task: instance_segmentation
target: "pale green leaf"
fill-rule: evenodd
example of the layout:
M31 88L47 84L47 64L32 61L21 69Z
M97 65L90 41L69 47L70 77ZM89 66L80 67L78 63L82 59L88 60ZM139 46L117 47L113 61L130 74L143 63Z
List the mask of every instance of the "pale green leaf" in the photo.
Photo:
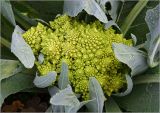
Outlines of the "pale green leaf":
M0 62L1 69L0 73L1 77L0 75L0 81L3 79L7 78L21 71L22 71L23 67L19 61L13 60L1 59Z
M121 110L118 105L114 100L111 96L109 99L108 97L105 103L106 113L113 112L123 113L121 111Z
M107 21L109 22L105 24L105 29L107 29L111 27L111 26L115 26L116 27L121 31L120 27L112 20L109 20L111 21Z
M52 85L52 84L56 79L57 73L53 71L54 72L50 72L46 75L38 76L36 73L36 76L33 82L34 83L36 87L43 88L47 87L51 85Z
M135 46L137 42L137 37L133 34L131 32L131 36L134 43Z
M12 52L14 53L26 68L32 68L34 65L35 57L30 46L26 43L22 36L22 34L25 32L18 26L16 26L12 35L11 51Z
M34 86L33 82L34 76L32 75L20 73L19 73L17 74L16 74L8 78L2 80L1 83L1 90L0 101L0 105L2 104L5 98L11 94L13 94L28 88L33 88Z
M58 113L56 112L64 113L65 109L64 106L60 105L52 105L52 109L53 113Z
M103 91L99 83L96 78L92 77L90 77L89 80L89 92L90 98L91 100L95 99L95 100L87 104L86 105L89 110L89 111L94 112L102 113L103 112L104 102L106 99L104 95Z
M61 90L55 86L52 86L48 88L49 93L52 97L53 96Z
M118 9L120 4L120 1L116 0L96 0L97 2L106 14L108 12L111 16L114 21L116 21ZM106 8L106 4L110 4L111 7L112 8L107 11Z
M1 10L2 15L14 26L16 26L15 18L13 12L12 7L9 1L4 1L2 0L1 3L1 7L2 5L0 12Z
M59 88L62 89L66 88L69 83L68 72L69 74L68 70L69 72L68 67L68 65L64 62L62 62L61 71L59 78L58 83Z
M76 104L72 106L66 106L65 108L65 112L68 113L77 113L77 112L80 108L88 103L92 102L94 100L96 99L93 99L93 100L89 100L80 102L80 104Z
M146 53L144 53L136 48L135 47L131 47L120 43L121 44L115 43L113 44L113 48L116 58L120 61L128 65L129 68L130 66L131 70L131 76L134 76L143 72L148 68L147 62L147 58L145 54Z
M68 84L67 88L64 89L59 91L59 92L55 94L57 95L52 96L50 100L50 103L53 105L61 105L68 106L72 106L76 104L80 104L77 98L72 90L71 86L69 85Z
M44 60L44 56L41 52L38 57L38 61L41 65L42 64Z
M108 21L108 20L105 14L101 8L97 3L95 0L76 0L78 1L72 0L65 0L64 3L64 13L68 14L70 16L74 17L78 15L78 13L80 13L83 9L89 14L94 16L102 22L105 23L109 22Z
M148 65L149 63L150 67L154 67L158 65L160 62L159 56L160 44L160 16L159 18L160 12L160 4L158 5L154 8L153 9L149 9L146 13L145 20L149 28L150 31L151 32L146 35L147 39L147 43L146 41L145 46L147 46L146 48L148 51Z
M60 105L51 105L53 113L56 112L64 112L65 108L64 110L64 106ZM50 95L53 96L61 90L55 86L51 87L49 87L48 90Z

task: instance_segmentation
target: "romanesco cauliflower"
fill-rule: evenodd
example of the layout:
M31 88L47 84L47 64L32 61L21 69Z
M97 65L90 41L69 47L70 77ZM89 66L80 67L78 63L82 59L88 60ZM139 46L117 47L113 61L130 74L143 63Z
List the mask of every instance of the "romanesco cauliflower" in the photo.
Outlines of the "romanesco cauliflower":
M44 55L44 61L41 65L39 62L35 62L40 73L43 75L47 74L50 71L55 71L58 73L60 73L61 62L64 61L68 64L69 68L69 79L73 88L76 93L82 94L84 99L88 99L88 87L89 77L94 77L98 80L104 91L106 95L110 96L112 92L117 92L123 86L125 82L124 71L124 65L119 62L115 57L112 48L112 42L127 44L125 45L132 45L132 40L127 40L123 38L122 34L116 34L112 28L105 30L102 24L98 21L88 24L84 22L80 22L75 19L69 17L65 15L63 15L50 22L51 29L49 28L39 23L38 23L37 27L33 27L23 34L25 40L31 47L36 57L38 57L38 54L41 53Z

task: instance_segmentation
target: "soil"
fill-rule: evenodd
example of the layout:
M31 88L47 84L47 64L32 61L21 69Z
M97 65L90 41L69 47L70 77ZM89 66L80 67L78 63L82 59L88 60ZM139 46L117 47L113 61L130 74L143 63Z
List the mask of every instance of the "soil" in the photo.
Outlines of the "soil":
M5 99L1 109L1 112L45 112L49 106L49 103L50 95L46 93L31 93L22 92L14 94L13 94L9 96Z

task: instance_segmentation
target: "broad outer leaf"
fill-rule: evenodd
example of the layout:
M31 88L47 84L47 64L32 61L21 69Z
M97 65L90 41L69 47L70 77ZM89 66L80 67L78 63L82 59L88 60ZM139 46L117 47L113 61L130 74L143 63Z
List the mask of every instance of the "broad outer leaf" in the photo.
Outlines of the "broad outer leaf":
M36 87L43 88L50 86L56 79L57 73L53 71L54 72L49 72L47 75L39 76L36 74L36 76L33 82L34 83Z
M69 85L68 84L67 88L64 89L57 93L55 94L57 95L52 96L51 100L50 98L50 103L54 105L61 105L68 106L72 106L76 104L76 105L79 104L80 104L79 101L72 90L71 86Z
M159 102L160 90L159 88L160 84L158 83L154 83L148 84L148 83L146 84L139 84L134 86L132 91L129 95L122 97L118 98L120 97L115 98L117 102L120 106L122 108L126 110L126 111L139 112L159 112L159 105L160 107Z
M21 71L22 71L23 67L22 69L22 66L19 61L14 60L10 60L2 59L0 61L1 70L0 73L1 77L0 75L0 81L3 79L7 78Z
M2 15L11 23L12 23L13 26L16 26L15 18L13 12L12 7L9 1L4 1L2 0L1 3L1 7L2 5L0 12L1 10Z
M1 83L1 88L0 103L0 107L6 97L10 95L11 94L13 94L25 89L30 88L31 88L35 87L33 83L34 76L26 74L21 73L17 73L19 74L16 74L8 78L2 80Z
M132 47L122 44L114 43L112 46L116 57L118 60L126 64L130 67L132 71L131 72L131 76L133 76L141 73L145 71L148 67L147 63L147 59L144 53L136 48Z
M145 45L147 50L148 50L148 62L150 66L150 67L154 67L158 65L160 63L159 59L160 61L159 57L160 47L160 16L159 18L160 12L160 4L158 5L154 8L153 9L149 9L146 13L145 20L149 28L150 32L150 33L146 35L147 39L147 41Z
M125 96L129 94L130 93L131 93L133 87L133 83L131 77L129 75L125 75L126 77L127 85L127 89L123 92L116 94L113 95L117 96L121 96L119 97L124 96Z
M118 105L111 96L110 98L107 98L107 101L105 103L106 113L111 112L115 112L122 113Z
M25 32L18 26L16 26L12 35L11 51L12 52L14 53L26 68L32 68L34 65L35 57L30 46L28 45L22 37L22 34Z
M102 22L105 23L109 22L108 21L108 20L105 14L101 8L97 3L95 0L65 0L64 3L64 13L68 14L68 15L73 17L78 15L78 13L80 13L83 9L89 14L94 16Z
M95 100L87 104L86 103L88 110L89 108L89 111L101 113L103 112L104 102L106 99L104 95L103 91L99 83L96 78L92 77L90 77L89 80L89 93L91 101L92 99L96 99Z
M62 62L61 72L59 77L58 84L59 88L62 89L66 88L69 83L68 73L69 69L68 71L68 65L64 62Z

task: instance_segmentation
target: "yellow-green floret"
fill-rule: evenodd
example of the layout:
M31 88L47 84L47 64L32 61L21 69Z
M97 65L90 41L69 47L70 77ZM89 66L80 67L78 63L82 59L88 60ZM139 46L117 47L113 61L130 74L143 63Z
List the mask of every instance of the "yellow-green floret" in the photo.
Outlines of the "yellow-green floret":
M110 96L112 92L117 92L121 88L122 88L125 82L124 71L124 65L119 62L115 57L112 48L112 42L127 44L125 45L132 45L132 40L127 40L123 38L122 34L116 34L114 29L110 28L105 30L103 25L98 21L93 22L87 25L84 21L81 22L75 19L69 17L65 15L63 15L50 22L51 29L39 23L37 27L33 27L23 34L23 36L26 41L31 47L36 57L41 53L44 55L44 60L42 64L35 62L40 73L43 75L47 74L50 71L57 71L57 73L60 73L60 69L62 61L64 61L68 64L69 68L69 79L73 88L76 93L82 94L84 99L88 99L88 87L89 77L94 77L98 80L104 91L106 95Z

